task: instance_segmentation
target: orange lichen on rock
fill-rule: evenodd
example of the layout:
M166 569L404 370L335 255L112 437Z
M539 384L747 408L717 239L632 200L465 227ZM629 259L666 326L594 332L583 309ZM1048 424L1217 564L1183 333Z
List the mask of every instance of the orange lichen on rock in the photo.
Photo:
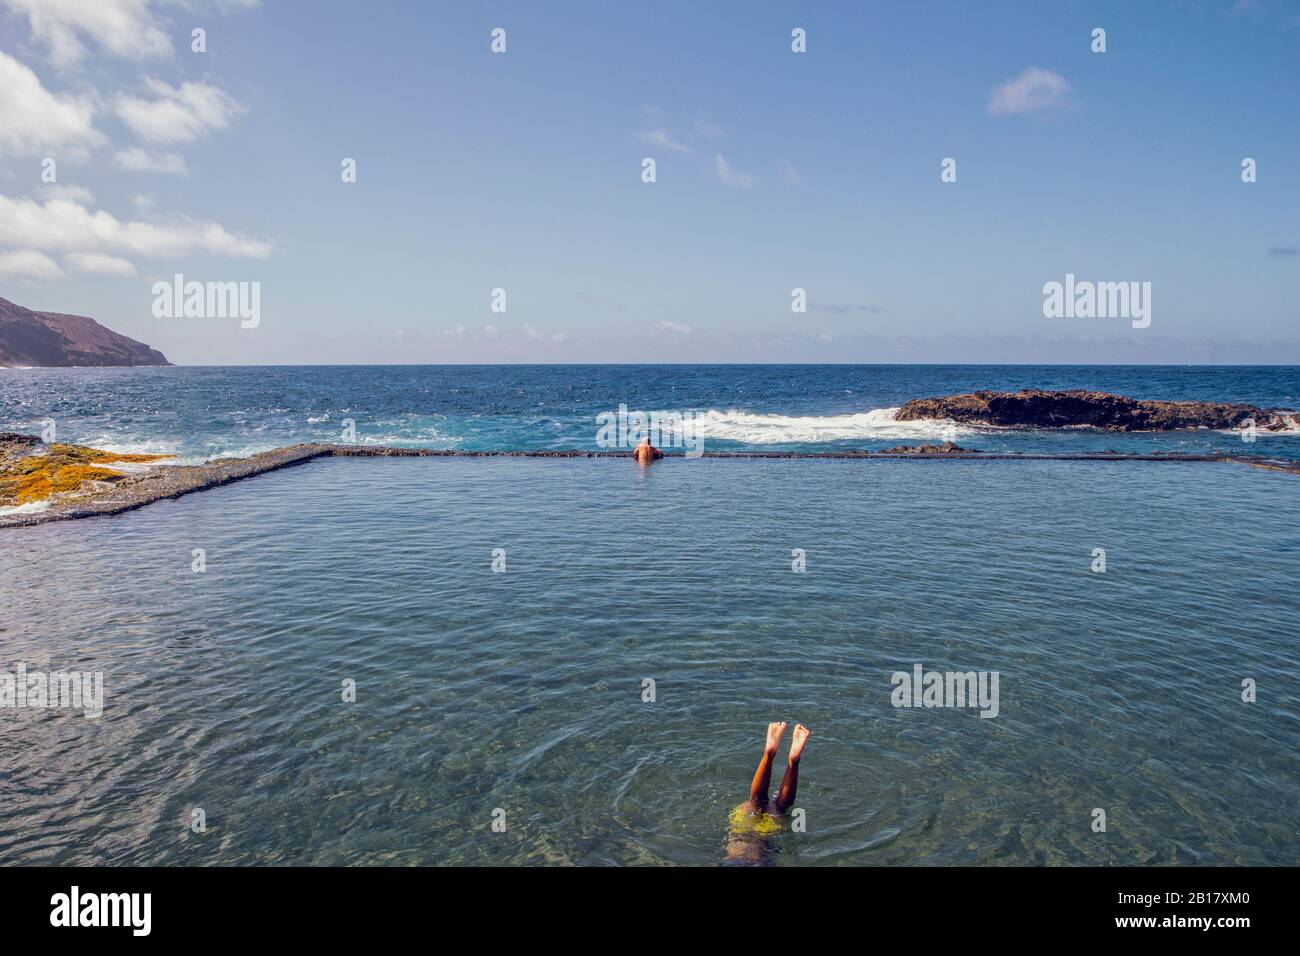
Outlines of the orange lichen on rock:
M36 469L19 479L15 503L20 504L43 500L54 494L68 494L80 491L85 482L111 482L126 477L124 473L101 467L86 465L69 465L45 469Z
M49 446L49 454L61 456L71 461L94 463L121 462L126 463L146 463L176 457L173 455L111 452L83 446L56 443Z
M144 463L167 459L173 459L177 456L169 454L121 453L105 452L100 452L98 457L92 460L100 462Z
M22 505L45 500L55 495L70 495L95 491L97 485L110 484L126 477L126 473L101 466L107 462L146 463L174 456L107 452L82 446L55 443L48 446L46 453L21 457L0 470L0 506Z

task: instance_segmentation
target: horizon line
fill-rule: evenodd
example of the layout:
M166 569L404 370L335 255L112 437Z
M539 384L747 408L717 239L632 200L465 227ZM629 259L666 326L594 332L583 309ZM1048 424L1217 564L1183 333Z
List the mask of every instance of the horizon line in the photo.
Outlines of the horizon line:
M747 367L851 367L1016 368L1300 368L1300 363L1287 362L1265 363L1116 362L1112 363L1088 362L1012 362L1000 363L978 362L807 362L477 362L325 363L254 363L192 364L170 362L164 365L2 366L0 371L80 369L153 369L176 368L198 369L211 368L375 368L540 367L596 367L660 368Z

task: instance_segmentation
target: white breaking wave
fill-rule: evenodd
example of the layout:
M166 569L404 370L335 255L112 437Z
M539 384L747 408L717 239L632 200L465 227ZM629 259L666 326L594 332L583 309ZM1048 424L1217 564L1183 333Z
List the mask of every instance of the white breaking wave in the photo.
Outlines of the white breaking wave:
M978 433L978 428L944 419L929 419L901 422L896 420L897 406L844 415L808 416L763 415L735 410L721 411L712 408L695 418L697 433L709 438L750 444L809 443L843 440L943 439Z
M31 502L15 506L0 506L0 516L16 515L38 513L47 510L50 504L49 500L41 500L43 501Z
M157 466L192 466L220 460L242 458L281 447L292 442L263 442L233 446L222 446L215 442L207 442L208 448L201 450L194 447L186 448L179 442L161 439L147 440L134 436L132 440L114 440L106 434L96 438L90 438L76 443L112 453L123 454L156 454L172 456L157 462L147 463L106 462L106 467L130 473L149 470Z
M105 433L83 439L78 438L74 443L116 454L147 454L172 456L153 463L106 463L106 467L129 473L143 472L158 466L199 465L218 458L241 456L234 454L219 453L215 450L205 453L192 451L186 452L180 442L167 439L147 439L139 435L113 435ZM273 445L258 450L269 450Z
M1295 437L1300 436L1300 413L1283 412L1279 414L1286 427L1276 430L1257 428L1256 436L1275 437ZM1243 430L1240 428L1220 429L1219 434L1240 436Z

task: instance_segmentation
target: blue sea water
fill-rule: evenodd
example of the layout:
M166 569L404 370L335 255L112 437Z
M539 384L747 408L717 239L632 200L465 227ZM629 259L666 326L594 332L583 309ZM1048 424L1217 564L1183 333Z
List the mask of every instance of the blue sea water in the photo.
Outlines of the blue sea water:
M0 530L0 669L102 671L106 706L98 720L61 710L0 709L0 863L243 864L720 864L728 849L728 815L744 797L769 720L801 721L812 728L797 799L807 830L783 830L754 845L755 857L777 865L1126 864L1295 864L1300 858L1300 597L1300 496L1295 476L1236 464L1054 461L669 460L644 469L620 459L374 459L323 459L113 517ZM698 408L790 419L853 417L918 396L987 387L1093 387L1146 397L1227 399L1294 407L1296 369L518 368L28 370L0 373L3 427L29 430L50 416L69 440L163 447L199 456L324 437L350 416L363 436L443 447L516 448L593 447L595 412L615 407ZM891 675L915 668L999 673L999 715L986 720L971 708L895 708ZM1080 448L1096 435L976 433L960 440L977 447ZM905 436L790 439L808 423L744 424L785 429L787 442L730 440L733 447L873 447ZM1234 448L1235 435L1101 436L1105 447ZM1259 438L1284 455L1295 438Z
M61 439L122 450L179 453L186 461L247 454L297 442L339 440L345 419L352 420L361 443L472 450L596 448L598 414L624 405L633 410L684 410L698 412L706 450L877 450L903 443L940 439L949 434L939 422L894 423L889 411L910 399L983 389L1090 388L1141 398L1246 402L1267 407L1300 408L1300 368L1292 366L721 366L506 366L268 367L0 370L0 429L38 431L44 419L55 420ZM1136 435L1075 430L1023 431L959 428L952 434L961 445L991 451L1243 451L1239 435L1200 431ZM1249 453L1300 457L1300 436L1261 434Z

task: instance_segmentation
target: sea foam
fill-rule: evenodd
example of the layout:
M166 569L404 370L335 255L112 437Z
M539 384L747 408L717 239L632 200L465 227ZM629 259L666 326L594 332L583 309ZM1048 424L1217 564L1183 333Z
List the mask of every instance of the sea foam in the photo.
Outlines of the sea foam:
M803 443L848 440L941 439L978 433L978 428L944 419L896 421L898 406L849 414L818 416L791 416L710 409L696 420L697 430L707 438L752 444Z

